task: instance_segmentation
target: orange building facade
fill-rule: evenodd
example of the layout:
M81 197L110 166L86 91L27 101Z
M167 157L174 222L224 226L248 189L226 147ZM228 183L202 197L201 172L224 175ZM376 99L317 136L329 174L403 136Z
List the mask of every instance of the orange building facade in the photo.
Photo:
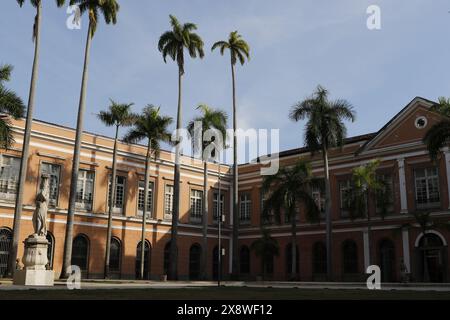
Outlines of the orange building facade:
M353 281L365 279L365 271L370 262L381 267L383 281L401 281L401 266L405 267L413 281L424 281L424 264L429 268L430 281L445 282L450 280L448 241L450 234L445 228L431 228L426 247L423 235L412 214L418 211L432 212L432 218L450 220L450 150L444 149L437 161L432 162L422 141L424 134L432 125L440 120L440 116L429 109L434 102L416 97L378 132L346 139L345 146L330 151L330 170L333 230L332 241L333 270L336 280ZM224 251L222 271L226 277L231 269L232 240L231 171L229 166L210 163L208 175L208 248L202 248L202 222L201 201L203 189L203 164L189 157L183 157L182 162L178 262L179 279L199 279L200 255L207 254L207 276L212 279L217 277L218 228L216 215L219 204L225 218L221 234ZM61 271L75 130L35 120L33 124L20 239L25 239L32 231L31 218L41 173L51 174L51 196L49 216L50 265L58 276ZM112 165L113 139L85 132L83 140L75 217L72 264L80 265L85 277L98 278L103 276L108 205L108 183ZM256 280L263 273L261 260L251 248L251 244L261 236L261 227L268 229L279 245L280 253L266 264L266 278L276 280L291 279L291 223L282 215L280 220L269 217L262 218L263 195L261 191L262 179L259 162L239 165L239 272L242 279ZM117 183L112 235L111 268L116 278L135 279L138 269L142 219L145 146L119 143ZM171 152L162 151L159 158L152 162L150 191L148 195L150 215L146 224L146 278L158 279L166 273L170 238L173 185L173 161ZM368 210L371 220L371 231L369 235L367 217L351 219L343 204L343 196L350 186L351 170L374 159L381 161L377 174L389 185L388 215L381 219L376 201L369 200ZM13 224L14 204L24 122L14 121L16 142L13 148L1 153L0 192L0 245L0 274L5 274L5 258ZM303 281L324 280L326 271L325 246L325 223L307 223L304 212L300 209L296 231L298 276ZM280 166L289 166L301 158L311 162L314 176L323 177L323 164L320 154L313 155L303 148L279 152ZM311 190L319 206L323 207L324 195L320 190ZM220 174L221 198L218 202L219 170ZM19 257L24 253L20 245Z

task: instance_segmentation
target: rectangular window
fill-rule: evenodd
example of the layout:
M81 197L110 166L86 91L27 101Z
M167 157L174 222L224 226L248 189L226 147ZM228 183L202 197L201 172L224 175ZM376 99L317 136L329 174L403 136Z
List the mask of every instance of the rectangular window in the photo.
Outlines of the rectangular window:
M252 201L251 200L250 194L246 193L240 195L240 222L243 223L248 223L250 222L251 212Z
M260 192L260 207L261 219L261 223L264 225L270 225L274 223L274 214L272 210L265 215L264 214L264 210L266 198L266 196L262 189Z
M213 213L214 221L217 222L218 220L218 216L223 215L224 213L224 202L225 196L221 191L220 198L220 214L218 211L218 192L215 192L213 196Z
M79 170L78 177L76 197L76 208L89 211L92 211L93 202L94 184L94 178L95 174L93 171L83 170Z
M58 202L59 193L60 179L61 166L56 164L46 163L42 163L41 166L41 170L40 175L44 174L48 174L50 177L50 194L49 205L53 206L57 206Z
M201 222L203 214L202 213L202 203L203 191L191 189L190 200L190 220L193 222Z
M18 184L20 165L20 158L13 157L5 155L0 155L0 199L10 201L14 201L16 197Z
M418 209L423 209L435 207L440 207L439 183L438 172L437 167L430 167L428 168L420 168L414 170L415 183L415 187L416 205Z
M340 202L340 209L341 217L345 218L349 217L348 202L349 197L352 190L351 185L351 181L349 180L344 180L339 182Z
M320 211L320 218L321 220L325 219L325 196L322 191L318 186L314 186L313 188L312 186L312 197L314 200Z
M165 186L164 207L164 219L171 219L172 217L173 203L173 199L174 187L171 185L167 185Z
M299 211L300 213L300 209L296 204L294 211L295 209L295 216L297 223L300 219L300 216ZM285 212L287 211L284 211L284 215L285 223L291 223L291 217Z
M149 181L147 197L147 202L146 217L148 218L152 217L153 209L153 197L154 183L151 181ZM144 203L145 181L139 181L138 196L138 216L142 216L144 207Z
M380 184L380 190L376 192L376 214L380 214L384 212L386 214L394 212L394 202L393 183L393 179L391 174L378 174L377 179Z
M122 176L116 176L116 184L114 200L113 213L118 214L123 214L124 210L125 192L126 178ZM111 190L111 176L109 176L108 198L108 205L112 204L111 203L111 196L110 198Z

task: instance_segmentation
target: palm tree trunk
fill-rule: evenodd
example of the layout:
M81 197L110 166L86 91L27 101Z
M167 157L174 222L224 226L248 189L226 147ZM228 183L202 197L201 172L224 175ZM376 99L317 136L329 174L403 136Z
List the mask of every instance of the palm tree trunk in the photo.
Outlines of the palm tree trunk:
M178 99L177 122L177 131L176 136L177 142L175 154L174 179L174 188L172 217L171 240L170 244L169 265L168 280L177 280L177 232L179 215L180 181L180 154L179 131L182 126L182 107L181 103L182 93L182 71L179 67L178 86Z
M370 211L368 207L367 210L367 228L368 236L367 234L368 242L368 264L370 267L372 260L371 235L371 230L372 232L371 225L371 220Z
M238 175L237 152L237 138L236 134L237 126L236 101L235 86L235 72L234 65L231 61L232 83L233 123L233 198L233 233L232 240L233 238L232 249L232 269L231 274L237 279L239 275L239 264L238 243L239 221L239 217L238 210L239 206L238 201Z
M291 280L297 280L297 276L298 276L296 271L297 269L296 263L297 257L297 252L296 247L297 249L296 240L296 221L295 210L293 216L291 213L291 255L292 259L291 264Z
M202 279L205 280L207 279L207 260L208 244L207 239L208 217L208 166L207 159L204 159L204 172L203 195L202 207L203 213L203 251L201 256L202 258L202 264L201 268L202 272Z
M427 255L428 247L428 241L427 230L423 230L424 243L423 258L424 259L423 262L424 267L423 268L424 276L423 281L425 282L429 282L430 280L429 268L428 263Z
M20 234L20 226L22 211L24 190L26 181L29 153L29 149L31 133L32 121L34 106L35 92L37 83L39 59L40 39L41 13L42 4L40 0L36 7L37 12L36 14L34 30L35 36L35 47L30 88L24 136L22 147L22 156L19 174L19 182L16 196L13 229L13 238L9 256L9 272L13 275L15 268L15 262L17 258L18 246Z
M83 71L81 88L79 105L77 123L76 135L72 169L70 189L69 200L69 205L67 219L64 249L64 257L61 275L61 278L65 278L69 276L67 273L67 269L71 264L71 263L73 232L73 224L75 209L77 184L78 178L79 164L80 156L83 125L88 76L88 70L90 54L91 40L92 40L91 33L92 27L90 22L89 24L86 43L84 66Z
M325 197L326 217L326 238L327 260L327 281L333 281L332 258L332 228L331 205L331 190L330 185L329 170L328 155L326 147L323 147L323 159L324 163L325 183L325 193L326 193Z
M141 245L140 278L144 279L145 256L145 236L146 218L146 214L148 203L148 192L150 168L151 146L151 140L149 136L148 144L146 160L145 168L144 189L144 204L142 220L141 241Z
M108 223L107 230L106 247L105 260L104 277L105 279L109 277L110 250L112 232L113 212L115 201L116 178L117 172L116 164L117 162L117 144L118 138L119 126L116 126L115 139L114 143L113 158L112 168L111 183L111 188L109 192L109 196L110 202L108 210Z

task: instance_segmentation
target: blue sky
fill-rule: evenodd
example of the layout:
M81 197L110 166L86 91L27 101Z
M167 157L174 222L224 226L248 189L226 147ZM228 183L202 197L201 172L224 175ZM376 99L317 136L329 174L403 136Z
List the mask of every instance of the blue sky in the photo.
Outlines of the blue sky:
M93 41L85 122L85 130L112 136L112 130L99 123L94 114L107 107L109 97L121 102L134 102L136 112L149 103L161 106L163 113L176 117L177 89L177 66L171 60L165 65L156 46L160 34L169 29L168 14L174 14L183 22L188 21L196 23L205 42L207 56L202 60L187 60L183 94L183 120L186 124L196 113L195 108L200 102L227 110L231 116L231 85L229 59L209 50L214 41L226 39L230 31L238 30L251 45L251 60L246 66L237 68L238 121L241 128L280 128L280 150L303 146L303 123L292 123L288 118L289 109L297 101L309 96L319 83L331 92L331 98L345 98L351 102L357 112L357 122L348 125L349 136L376 131L417 95L433 100L442 95L450 96L450 41L447 34L450 29L450 2L443 0L345 0L335 1L313 0L213 0L122 0L117 26L106 26L102 20ZM58 9L52 0L45 0L43 11L40 70L34 118L74 127L76 122L84 49L87 27L87 17L82 17L82 30L68 30L66 8ZM34 10L28 3L21 9L14 0L3 1L0 13L0 64L7 63L15 66L10 87L27 101L33 52L31 37ZM381 7L381 30L368 30L366 8L373 3Z

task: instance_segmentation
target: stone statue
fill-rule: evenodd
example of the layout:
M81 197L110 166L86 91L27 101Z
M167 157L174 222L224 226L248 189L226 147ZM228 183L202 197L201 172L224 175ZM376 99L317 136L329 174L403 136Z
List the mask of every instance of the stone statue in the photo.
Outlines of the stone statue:
M46 221L50 191L50 182L49 175L43 174L41 177L41 188L36 198L36 208L34 212L32 220L34 229L34 233L38 236L47 236L47 225Z

